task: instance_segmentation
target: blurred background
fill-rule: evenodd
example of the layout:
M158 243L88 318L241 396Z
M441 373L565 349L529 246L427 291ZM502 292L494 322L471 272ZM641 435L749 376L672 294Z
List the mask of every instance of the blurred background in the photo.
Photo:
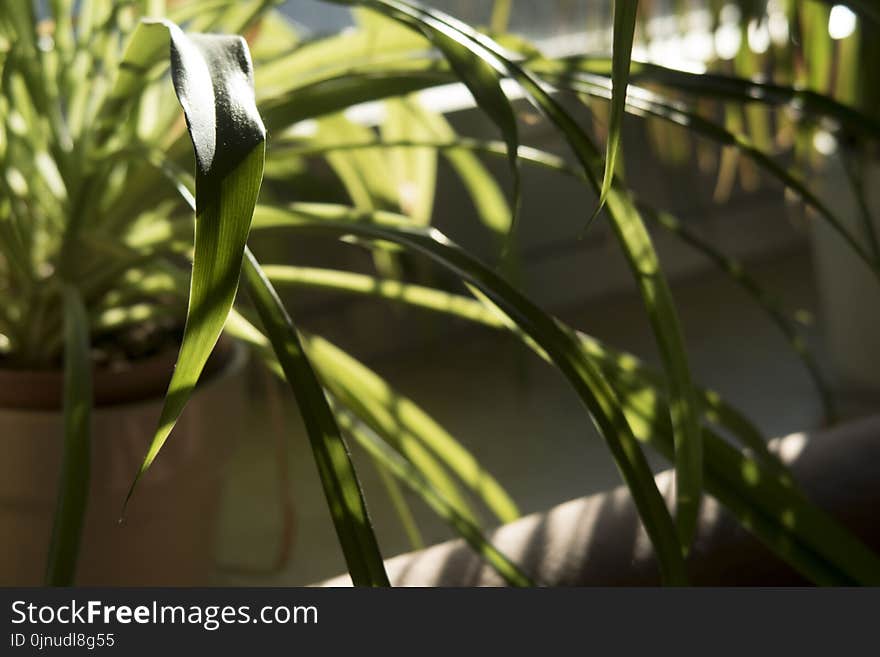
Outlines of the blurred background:
M355 354L431 413L507 487L524 514L620 484L612 459L561 376L510 339L446 317L426 315L378 300L296 289L285 298L303 328L321 334ZM864 344L858 348L854 372L845 354L836 353L830 323L845 311L823 301L837 285L857 294L849 278L842 281L833 245L781 188L750 163L671 124L628 115L624 127L623 156L627 181L647 202L670 211L700 235L747 263L751 273L801 318L821 364L834 373L844 413L858 415L875 402L873 372L865 371ZM296 407L268 376L254 367L250 375L252 432L238 439L227 477L216 581L223 584L284 585L316 582L345 570ZM687 71L716 71L807 86L863 107L874 107L863 67L869 43L856 16L845 7L805 1L794 25L789 1L723 2L692 0L642 0L633 58ZM767 434L777 436L821 425L825 418L814 386L781 335L754 302L705 258L664 231L654 236L680 310L695 377L746 411ZM645 314L620 251L601 219L580 240L576 236L597 201L576 182L544 170L524 169L519 282L537 303L573 325L651 362L658 361ZM427 3L472 23L522 34L550 56L580 53L607 55L611 46L611 0L479 1L438 0ZM801 133L799 116L774 114L762 107L720 107L722 120L783 161L805 165L810 188L856 215L856 204L845 178L839 126L819 125ZM498 247L477 222L470 197L441 160L432 221L446 234L492 261ZM299 265L368 267L368 254L319 242L273 243L253 244L264 262L287 260ZM369 507L385 557L413 548L373 468L359 462ZM442 108L450 122L465 135L498 137L463 87L452 85L421 95L427 107ZM350 11L313 0L288 0L282 9L304 33L318 36L353 28ZM564 146L523 102L519 106L522 143L565 154ZM416 499L409 500L426 544L450 538L451 532ZM582 119L601 135L608 115L603 102L581 110ZM343 193L329 171L324 189L292 187L297 199ZM423 262L406 263L414 279L443 283L443 276ZM354 107L348 115L370 127L381 119L381 107ZM503 184L509 183L504 162L491 168ZM826 54L804 65L803 51ZM847 311L858 305L847 292Z

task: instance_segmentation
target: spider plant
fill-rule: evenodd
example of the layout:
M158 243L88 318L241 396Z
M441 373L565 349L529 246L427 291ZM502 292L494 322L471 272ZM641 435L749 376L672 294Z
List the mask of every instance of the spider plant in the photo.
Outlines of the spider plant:
M874 139L880 134L876 120L825 95L733 76L695 75L630 62L637 2L615 0L613 57L547 59L528 43L503 32L505 3L496 10L492 34L409 0L337 2L355 6L359 29L322 39L302 38L268 0L51 0L7 3L0 17L2 84L0 143L4 172L0 202L0 334L4 367L64 367L64 462L46 583L69 584L73 578L88 486L92 367L97 354L131 353L150 336L180 333L179 354L155 436L129 491L160 455L222 331L251 346L268 369L286 381L297 401L348 569L356 585L388 585L382 559L348 447L362 447L380 470L418 495L512 584L531 585L528 575L485 539L473 508L473 496L501 522L516 518L516 504L463 446L416 404L338 346L300 330L275 287L306 287L375 296L435 313L449 314L511 334L564 375L600 433L634 498L666 584L686 584L686 558L704 491L718 498L746 527L803 575L818 583L879 583L880 558L804 497L762 436L743 414L692 380L677 311L647 226L670 230L711 257L769 310L810 366L814 367L792 321L740 266L667 213L643 205L617 175L623 116L627 112L671 122L742 153L814 209L876 273L880 265L800 179L746 138L672 96L679 92L740 103L793 106L812 117L834 119ZM658 371L566 324L536 305L515 284L521 169L536 165L578 179L597 196L595 206L571 215L572 238L597 221L607 221L629 263L662 357ZM248 247L250 234L317 235L370 250L376 267L372 274L261 262ZM498 258L487 263L431 226L437 155L446 158L473 198L474 217L497 237ZM498 141L462 137L412 94L451 82L463 83L498 131ZM565 157L520 144L517 113L502 84L510 80L571 148ZM463 283L459 292L409 283L394 264L403 256L429 259ZM676 508L669 512L645 459L645 448L656 449L676 466ZM322 161L341 181L350 201L301 200ZM599 142L571 107L581 100L610 100L607 140ZM387 115L378 131L350 119L345 110L366 101L381 101ZM507 190L489 174L484 159L506 160L513 182ZM652 84L652 92L629 84L630 80ZM247 296L236 294L242 277Z

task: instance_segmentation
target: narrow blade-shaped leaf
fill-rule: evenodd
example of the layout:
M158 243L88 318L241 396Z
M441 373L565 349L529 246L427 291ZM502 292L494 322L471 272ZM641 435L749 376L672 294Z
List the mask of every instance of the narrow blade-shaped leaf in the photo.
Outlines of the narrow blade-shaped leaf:
M383 436L370 427L358 413L344 408L337 402L334 408L338 425L349 433L374 459L376 463L405 484L467 541L479 555L512 585L526 586L531 584L527 576L487 540L478 527L466 514L426 477L424 471L407 459L405 454L397 449ZM277 357L268 347L268 340L259 330L238 313L232 312L227 328L232 334L255 348L269 368L281 378L285 378L285 374L278 362ZM332 380L337 369L335 362L323 363L320 355L315 359L316 352L312 352L312 359L322 380ZM339 349L331 345L335 351Z
M701 391L702 404L707 414L707 421L718 424L756 453L756 458L735 450L712 432L707 432L707 488L753 533L805 575L818 583L847 583L876 581L878 559L829 517L811 507L794 488L788 471L768 449L763 437L739 413L711 391ZM584 355L597 361L613 383L637 437L656 446L666 457L673 458L674 450L668 410L665 406L662 375L649 369L631 355L617 353L587 335L577 334ZM510 328L543 358L550 358L540 345L518 329L494 303L485 308L481 302L426 288L415 288L412 293L397 295L399 301L439 312L447 312L497 328ZM375 293L351 280L339 279L325 281L334 288L369 294ZM759 494L750 492L757 480L763 492Z
M253 255L246 250L244 270L248 287L273 349L286 378L296 397L307 431L331 514L350 574L355 585L366 586L388 586L388 581L378 544L374 535L359 482L346 445L342 437L325 394L303 349L299 335L289 315Z
M656 64L633 60L630 73L630 83L653 83L701 98L713 100L728 100L740 103L759 103L770 106L783 106L812 117L826 117L836 121L850 130L875 139L880 138L880 120L823 94L807 89L766 82L762 82L730 75L714 73L695 73L664 67ZM548 73L563 74L591 73L608 77L613 66L609 58L575 56L552 61L545 60L530 62L529 67L540 75Z
M357 3L377 10L424 34L442 53L458 77L467 87L480 107L499 129L507 146L508 161L513 179L513 217L504 251L507 257L510 253L515 233L520 200L520 177L519 164L516 155L519 143L518 129L515 115L501 83L506 73L505 66L491 50L474 41L443 19L444 14L413 4L393 0L365 1Z
M182 412L221 333L237 290L243 254L262 177L265 143L265 131L255 104L252 69L246 43L242 38L211 35L187 36L170 22L148 23L155 30L165 30L170 37L174 86L185 114L197 161L195 243L188 314L177 363L167 392L158 427L126 500L130 498L137 482L153 462Z
M277 132L297 122L344 110L352 105L406 94L450 82L452 78L447 70L410 70L344 74L299 87L289 94L260 103L266 125L270 132Z
M620 147L622 125L624 116L632 49L638 4L638 0L615 0L614 4L612 62L612 79L613 87L607 139L604 175L599 196L598 205L593 216L593 220L603 207L613 179L617 154Z
M476 519L458 489L439 466L438 459L467 486L503 523L515 520L519 514L514 502L493 476L479 465L475 457L411 400L395 391L380 376L334 345L314 335L308 341L309 353L324 377L328 387L347 406L361 417L418 468L429 482L454 506L459 514L470 519Z
M832 392L810 349L795 325L794 319L788 315L778 300L756 280L746 272L742 263L717 249L668 212L659 212L638 199L636 203L645 217L706 256L759 304L783 333L813 379L828 419L836 417ZM371 141L368 145L378 144L397 147L433 147L445 152L465 152L471 155L475 152L501 157L506 153L504 143L459 138L449 140L406 142ZM406 291L400 290L387 296L401 301L452 312L470 312L471 305L460 303L468 300L461 298L449 299L450 294L434 301L433 295L438 291L416 292L416 286L407 286ZM522 162L540 167L583 180L582 172L568 164L562 157L534 148L520 146L518 156ZM340 272L336 272L332 281L323 276L310 277L310 284L327 286L382 295L384 284L377 283L372 284L349 282L348 286L338 285ZM325 149L342 148L361 148L367 145L354 143L346 145L329 146ZM326 147L320 146L314 149L304 147L302 153L322 153ZM344 278L350 280L351 274L346 273ZM289 278L298 278L294 272Z
M92 392L92 365L90 355L89 322L83 300L77 288L65 284L63 291L65 336L63 409L64 415L64 446L58 496L49 550L45 581L48 586L69 586L73 584L89 493Z
M416 468L380 436L347 414L341 414L339 423L357 439L358 443L402 482L418 495L442 518L450 524L466 542L512 586L534 586L533 582L513 562L490 543L484 536L477 525L457 511L455 506L449 503Z
M698 515L702 477L702 437L699 426L699 412L683 337L675 305L650 237L632 200L626 192L613 184L605 197L614 233L626 257L643 299L655 335L674 400L669 406L676 437L676 520L682 546L687 551ZM494 56L494 63L501 66L505 74L517 82L527 97L554 125L571 147L582 166L589 182L597 195L601 194L602 184L594 169L600 157L596 146L575 119L546 89L543 81L513 59L514 55L487 36L468 25L441 12L398 0L352 0L344 4L362 4L404 14L421 23L430 21L439 22L462 37L456 41L476 53L487 51Z
M861 245L847 229L838 213L812 193L806 184L755 145L744 135L737 131L732 131L710 120L706 119L684 106L642 89L630 87L632 92L626 101L626 111L638 114L646 114L683 127L696 134L721 144L733 146L761 168L795 194L808 206L816 211L874 273L880 280L880 261ZM561 87L580 93L607 98L612 94L607 84L602 84L593 75L593 79L571 79L563 77L559 79Z
M605 439L624 479L628 484L647 531L655 547L665 582L683 583L686 579L682 554L672 521L643 454L638 448L613 393L591 361L583 357L577 337L537 307L495 273L468 255L435 229L428 230L406 225L385 226L355 221L335 220L260 206L255 214L263 223L294 228L340 238L351 235L368 240L388 241L433 259L482 290L518 323L524 332L541 345L568 380L588 410L599 432Z
M431 223L437 183L437 152L430 149L393 149L386 152L387 159L390 166L391 179L396 188L399 206L404 214L411 216L417 224L426 225ZM393 99L386 102L387 117L381 127L382 138L390 140L419 139L430 135L430 113L424 109L416 96L404 99Z
M309 357L327 390L412 462L438 491L465 517L475 518L459 488L447 473L446 468L467 486L501 522L509 522L519 517L518 507L493 475L482 467L473 454L418 405L391 386L379 375L338 347L317 336L304 336L303 340ZM349 272L281 267L267 265L261 268L273 284L304 283L309 286L369 294L368 285L379 289L378 295L387 294L388 298L441 312L452 313L474 311L484 318L492 319L491 315L472 300L428 288L406 285L394 280L382 280ZM226 328L259 350L265 358L268 345L259 340L254 328L235 310Z
M775 469L738 450L707 429L704 435L706 450L706 489L732 512L745 527L805 576L818 584L831 585L876 585L880 580L880 559L856 537L816 506ZM672 457L674 449L664 402L658 391L642 386L633 387L620 379L610 370L605 370L622 401L634 432L642 440L649 443L668 458Z

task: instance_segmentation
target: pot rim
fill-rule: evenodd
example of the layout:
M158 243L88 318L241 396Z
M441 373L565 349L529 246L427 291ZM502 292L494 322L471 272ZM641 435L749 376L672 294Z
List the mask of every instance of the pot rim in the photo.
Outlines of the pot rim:
M93 367L93 396L95 409L153 401L162 398L170 381L178 353L178 347L174 346L144 359L126 362L112 368ZM63 370L15 370L0 368L0 410L23 411L60 411L62 407ZM236 360L235 355L242 351L237 342L224 334L219 340L206 364L198 384L199 387L219 377Z

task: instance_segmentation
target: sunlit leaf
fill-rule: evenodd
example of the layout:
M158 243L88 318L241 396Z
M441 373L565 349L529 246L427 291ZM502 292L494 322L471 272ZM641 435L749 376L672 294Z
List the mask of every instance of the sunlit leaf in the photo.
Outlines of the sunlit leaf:
M613 87L606 150L604 174L600 191L598 204L593 216L594 219L603 207L613 179L617 154L620 147L621 133L626 101L632 49L638 4L638 0L614 0L612 67L612 77Z
M438 515L452 525L460 536L508 583L515 586L534 586L533 582L520 569L485 538L475 524L466 517L459 514L453 505L449 504L442 494L435 490L418 469L407 461L379 436L363 425L351 421L350 417L343 416L341 425L358 438L359 444L375 458L381 459L382 463L403 482L421 497Z
M841 103L832 98L810 90L716 73L693 73L665 67L651 63L633 61L631 66L630 83L653 83L698 97L716 100L728 100L743 103L760 103L767 106L783 106L807 115L833 119L848 129L876 139L880 137L880 120ZM553 61L537 61L529 64L538 74L550 73L575 75L579 73L591 73L610 77L612 63L610 58L574 56Z
M508 241L505 246L505 254L509 255L515 234L520 200L520 174L516 154L519 143L518 129L515 115L501 83L506 71L504 64L492 50L471 39L448 21L446 15L418 5L394 0L358 0L358 4L377 10L423 33L443 54L458 77L467 87L472 94L477 104L498 127L507 146L508 160L513 180L513 214Z
M155 459L178 419L222 330L236 294L245 245L262 176L265 141L265 131L254 101L252 74L246 42L242 38L207 35L186 36L175 25L165 22L148 23L151 30L165 32L170 38L174 85L186 117L197 160L195 245L188 314L177 363L168 389L157 429L127 498L131 496L138 481Z
M546 350L552 361L566 377L588 410L600 433L605 439L623 477L629 486L642 519L655 547L665 580L672 583L682 583L685 578L682 554L670 516L643 455L632 440L632 434L621 414L614 395L591 361L583 359L577 338L540 310L495 273L471 257L434 229L426 230L406 224L384 226L323 216L259 206L255 212L255 224L284 226L340 238L350 234L366 240L379 240L395 243L443 263L448 268L481 289L509 314L526 333Z
M375 538L359 482L346 445L343 440L323 390L304 351L297 331L288 313L251 253L246 251L244 270L249 289L271 344L287 380L295 395L303 418L336 531L354 584L362 586L388 586L388 581L378 544Z
M379 463L408 487L470 544L472 548L510 584L521 586L532 585L529 579L518 567L491 545L468 514L462 512L460 506L449 500L441 489L436 488L424 471L413 463L387 439L361 419L345 409L337 409L338 423ZM257 348L264 359L280 376L284 376L274 354L266 349L268 341L256 328L240 315L234 313L230 317L229 329L236 336ZM324 380L335 380L339 364L323 357L321 352L313 351L312 356ZM337 347L325 342L330 349L329 354L341 353Z

